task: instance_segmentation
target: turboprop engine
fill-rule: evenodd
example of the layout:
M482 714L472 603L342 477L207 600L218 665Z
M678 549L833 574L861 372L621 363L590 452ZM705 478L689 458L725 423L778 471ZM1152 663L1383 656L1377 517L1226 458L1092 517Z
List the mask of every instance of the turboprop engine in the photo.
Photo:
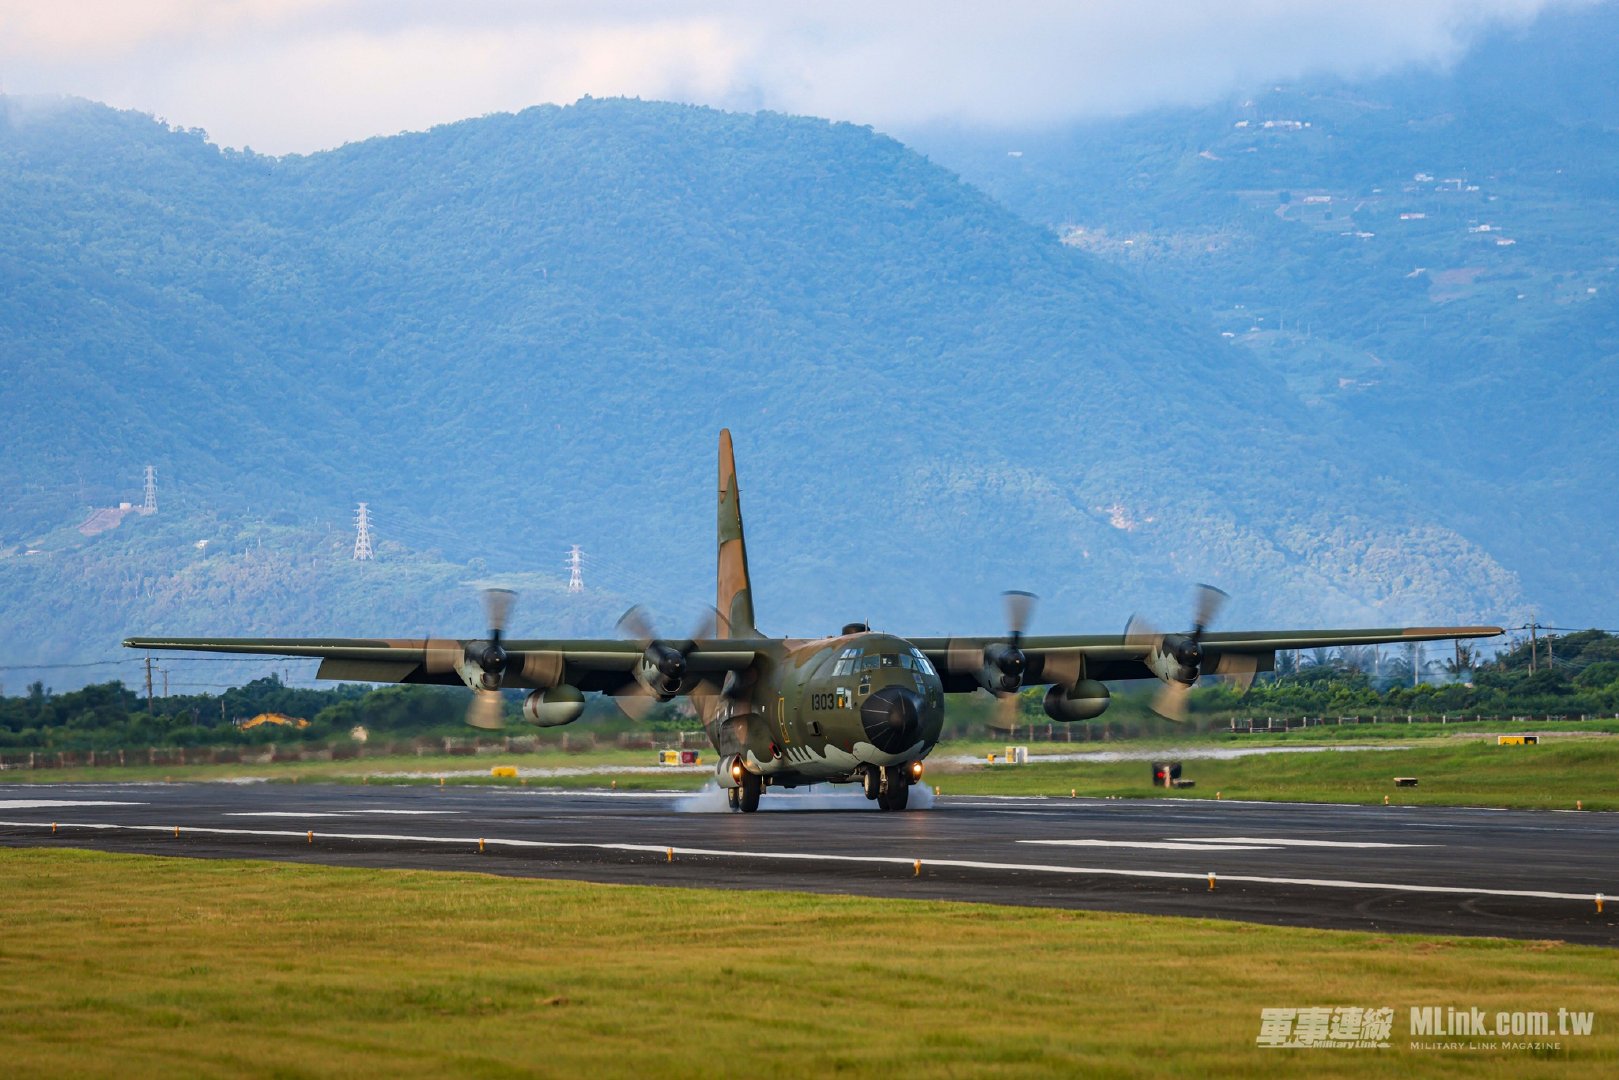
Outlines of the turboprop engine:
M1082 679L1072 686L1057 684L1050 687L1043 701L1043 709L1049 717L1060 722L1069 722L1089 720L1100 716L1107 708L1110 702L1110 693L1106 685L1096 680Z

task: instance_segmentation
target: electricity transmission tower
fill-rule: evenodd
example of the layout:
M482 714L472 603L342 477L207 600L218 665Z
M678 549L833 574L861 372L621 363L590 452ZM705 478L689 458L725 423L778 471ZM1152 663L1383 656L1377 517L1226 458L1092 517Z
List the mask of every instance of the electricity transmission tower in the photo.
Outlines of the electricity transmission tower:
M355 561L369 561L374 559L371 532L371 520L367 502L359 502L355 517L356 535L353 556Z
M147 465L144 471L144 494L143 503L139 512L146 515L154 514L157 510L157 502L155 476L155 466Z
M584 585L582 571L582 553L579 545L571 545L568 562L570 570L568 593L580 593L584 591Z

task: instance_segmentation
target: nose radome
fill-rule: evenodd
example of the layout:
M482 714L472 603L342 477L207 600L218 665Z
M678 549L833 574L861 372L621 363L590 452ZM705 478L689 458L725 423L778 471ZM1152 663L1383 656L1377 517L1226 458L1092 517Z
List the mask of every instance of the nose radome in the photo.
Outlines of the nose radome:
M896 751L913 742L920 726L924 700L916 691L901 686L889 686L872 693L862 705L860 711L863 728L873 745L884 751Z

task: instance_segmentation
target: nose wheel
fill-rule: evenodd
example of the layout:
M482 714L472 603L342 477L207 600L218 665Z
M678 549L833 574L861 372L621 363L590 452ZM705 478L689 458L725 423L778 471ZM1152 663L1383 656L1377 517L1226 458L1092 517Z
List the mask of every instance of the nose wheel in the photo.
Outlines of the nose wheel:
M877 798L880 809L887 811L904 811L908 805L909 779L903 766L887 766L881 770L881 788Z

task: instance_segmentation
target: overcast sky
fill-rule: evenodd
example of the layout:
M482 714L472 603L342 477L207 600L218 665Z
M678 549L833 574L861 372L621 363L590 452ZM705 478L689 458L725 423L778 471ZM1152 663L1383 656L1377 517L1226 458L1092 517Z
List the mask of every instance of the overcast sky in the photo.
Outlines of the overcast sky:
M632 95L746 109L769 108L849 120L896 132L936 121L1020 128L1168 103L1198 103L1259 82L1315 71L1365 74L1408 63L1446 63L1484 26L1527 22L1548 0L1001 0L973 3L903 0L665 0L459 0L0 0L0 86L8 93L68 93L153 113L179 126L204 128L221 144L272 153L307 151L482 114L594 96Z

